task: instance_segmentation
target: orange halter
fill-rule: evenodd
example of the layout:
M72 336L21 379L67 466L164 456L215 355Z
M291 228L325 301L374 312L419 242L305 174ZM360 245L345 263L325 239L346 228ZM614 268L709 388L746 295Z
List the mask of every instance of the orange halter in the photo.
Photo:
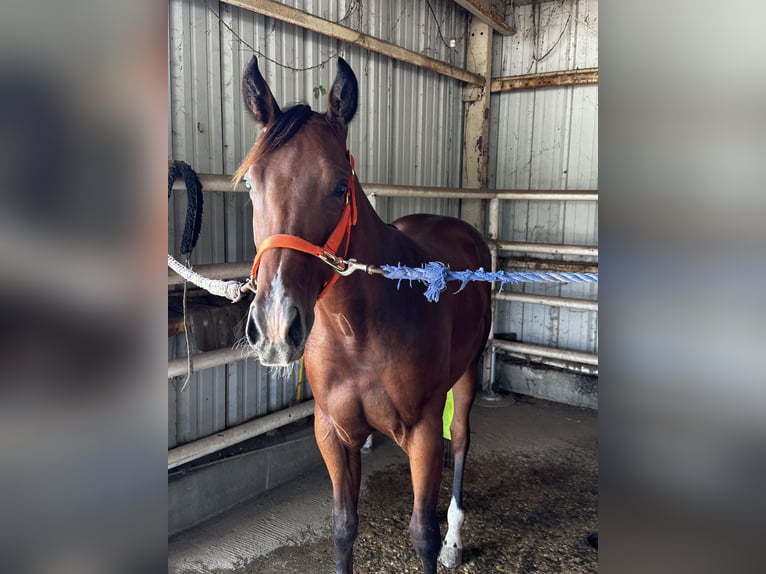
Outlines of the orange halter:
M355 163L352 155L348 154L351 166L351 172L349 176L344 207L339 220L336 226L325 243L322 247L311 243L306 240L296 236L287 234L277 234L267 237L258 247L256 256L251 270L250 283L254 286L261 258L266 251L276 248L287 248L306 253L317 257L332 267L336 272L325 285L319 295L317 300L321 299L337 281L340 277L339 271L345 270L345 264L342 260L348 253L351 229L357 222L357 209L354 180L355 174L354 167ZM345 238L344 256L338 257L337 252Z

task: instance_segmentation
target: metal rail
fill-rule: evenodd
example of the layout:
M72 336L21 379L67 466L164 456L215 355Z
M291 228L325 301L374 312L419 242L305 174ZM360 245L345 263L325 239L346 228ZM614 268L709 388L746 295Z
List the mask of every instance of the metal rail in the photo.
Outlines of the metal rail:
M314 400L310 400L294 406L258 418L242 424L218 432L214 434L181 446L168 450L168 470L216 452L233 445L310 416L314 414Z
M365 184L365 191L372 201L377 197L411 197L460 198L489 200L488 240L492 256L492 271L497 270L498 251L511 251L531 253L598 257L598 246L584 246L498 241L499 230L500 200L598 201L598 192L594 190L577 191L557 190L508 190L441 188ZM265 416L170 450L168 456L168 470L313 414L313 400ZM495 352L500 351L529 361L588 374L598 374L598 356L595 354L490 338L485 363L483 385L485 392L491 391ZM508 301L564 307L597 313L598 301L551 296L505 292L494 295L493 301ZM239 349L222 349L191 356L192 372L215 367L246 358L246 351ZM195 266L197 272L214 279L229 279L246 276L250 270L252 262L241 262ZM204 191L247 192L242 183L234 189L228 176L199 174ZM187 357L181 357L168 362L168 378L186 375L188 371ZM168 285L182 284L184 279L169 273ZM490 333L494 333L494 315Z

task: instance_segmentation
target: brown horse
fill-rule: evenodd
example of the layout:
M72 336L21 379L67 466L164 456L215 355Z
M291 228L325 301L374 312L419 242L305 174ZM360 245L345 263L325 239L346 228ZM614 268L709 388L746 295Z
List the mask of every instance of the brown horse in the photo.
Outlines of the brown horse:
M480 234L470 225L454 218L429 215L407 216L388 226L380 219L362 191L346 147L347 127L357 109L358 87L354 73L343 59L328 96L328 112L319 115L303 104L281 111L252 57L244 73L242 88L245 103L262 130L253 148L234 177L247 181L253 206L253 233L258 252L251 277L258 289L249 310L246 333L250 344L263 365L284 366L303 357L315 399L315 436L332 481L336 573L352 573L352 550L358 528L357 508L361 469L360 446L374 429L392 438L409 456L414 502L410 525L411 539L427 574L434 574L441 543L436 509L442 469L442 414L448 389L454 388L455 413L451 428L454 463L453 495L448 514L449 529L444 542L440 560L450 567L460 564L463 468L469 444L469 413L476 391L479 358L486 342L491 319L490 285L471 283L459 294L444 293L438 303L429 303L418 288L397 288L397 283L381 276L358 273L342 277L335 271L345 269L344 256L372 265L400 263L411 267L438 259L456 269L490 268L490 253Z

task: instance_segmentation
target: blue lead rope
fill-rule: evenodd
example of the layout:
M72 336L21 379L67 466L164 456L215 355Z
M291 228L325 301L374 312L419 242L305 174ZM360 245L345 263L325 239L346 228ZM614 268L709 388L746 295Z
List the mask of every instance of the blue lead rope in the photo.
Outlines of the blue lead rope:
M500 282L500 291L506 283L513 284L532 282L589 283L598 283L598 273L542 272L511 272L501 271L489 272L481 268L477 270L453 271L441 262L430 262L418 268L414 268L398 265L381 265L384 277L400 281L396 287L400 287L402 280L418 281L424 283L427 287L424 295L429 302L438 302L441 292L445 290L447 281L460 281L461 285L455 293L462 291L470 281Z

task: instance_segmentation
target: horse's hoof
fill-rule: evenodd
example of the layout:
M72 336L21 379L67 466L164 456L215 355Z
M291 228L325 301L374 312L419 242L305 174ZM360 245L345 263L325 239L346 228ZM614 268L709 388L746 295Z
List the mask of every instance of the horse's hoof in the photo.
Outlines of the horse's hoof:
M446 568L454 568L458 566L462 563L462 550L461 548L446 546L442 546L439 558L439 560Z

